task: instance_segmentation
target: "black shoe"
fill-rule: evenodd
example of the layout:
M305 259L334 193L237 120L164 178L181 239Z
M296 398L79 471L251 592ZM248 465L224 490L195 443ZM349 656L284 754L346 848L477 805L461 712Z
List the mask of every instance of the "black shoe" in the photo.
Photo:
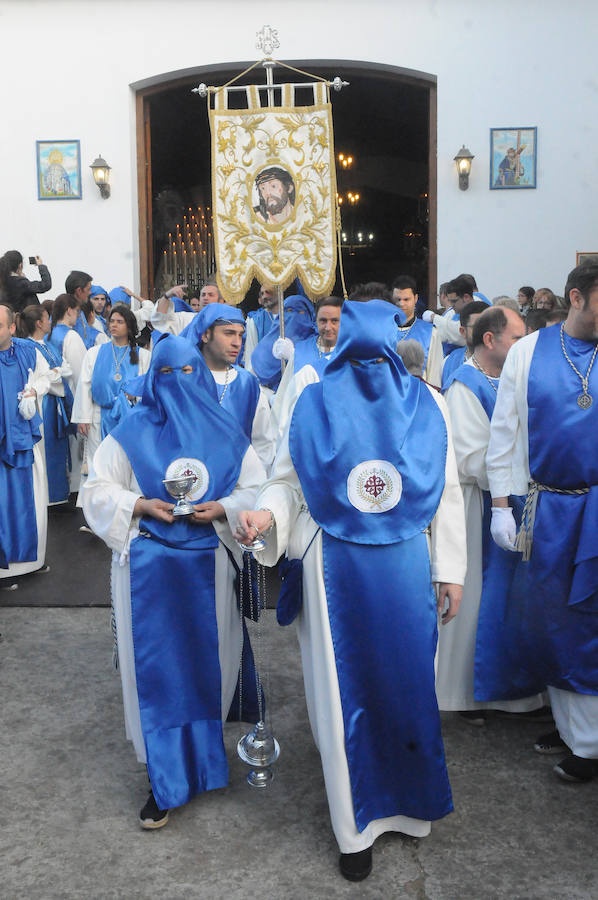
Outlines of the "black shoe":
M564 749L569 749L561 737L558 731L554 729L554 731L541 735L534 744L534 750L541 754L547 755L559 753Z
M591 781L596 776L598 776L598 760L582 758L571 754L560 761L553 769L558 776L566 781L579 783Z
M483 709L477 709L475 710L467 710L459 712L459 716L470 725L478 727L482 727L486 724L487 714L487 710Z
M356 882L363 880L368 877L372 870L372 847L366 849L355 853L340 854L339 863L341 874L348 880Z
M498 709L494 711L495 717L514 720L525 721L534 721L542 723L549 723L553 722L553 714L550 706L544 706L534 710L519 712L514 712Z
M167 824L169 816L169 810L162 810L158 808L157 804L152 791L150 791L148 799L140 813L140 819L141 827L145 829L157 829L162 827Z

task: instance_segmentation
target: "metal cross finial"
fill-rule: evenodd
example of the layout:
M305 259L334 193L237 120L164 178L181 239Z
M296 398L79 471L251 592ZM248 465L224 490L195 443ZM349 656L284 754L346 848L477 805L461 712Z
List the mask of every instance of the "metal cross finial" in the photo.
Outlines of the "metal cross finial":
M262 51L266 57L270 57L274 49L277 49L280 45L278 38L278 33L277 29L273 28L269 25L264 25L260 31L256 32L257 41L256 44L256 48Z

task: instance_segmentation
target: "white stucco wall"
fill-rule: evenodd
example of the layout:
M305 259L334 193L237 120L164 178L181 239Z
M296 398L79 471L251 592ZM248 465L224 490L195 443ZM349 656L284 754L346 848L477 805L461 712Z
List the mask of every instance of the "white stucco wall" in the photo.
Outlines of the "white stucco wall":
M238 0L108 0L0 0L0 95L2 102L0 253L16 247L27 256L38 252L50 266L59 293L70 267L85 269L108 288L120 283L138 285L134 96L130 85L162 74L208 65L256 58L255 31L267 22L280 30L280 59L341 59L380 62L435 74L438 79L438 274L441 281L462 271L475 272L480 288L489 295L513 292L523 283L553 287L559 294L578 250L598 250L598 212L593 198L598 159L598 79L594 57L598 7L589 0L504 0L499 4L485 0L347 0L341 2ZM489 191L489 127L538 126L538 186L537 190ZM35 139L81 139L84 198L80 201L37 201ZM88 166L100 152L111 164L112 198L101 200ZM460 192L452 157L464 142L475 155L469 191Z

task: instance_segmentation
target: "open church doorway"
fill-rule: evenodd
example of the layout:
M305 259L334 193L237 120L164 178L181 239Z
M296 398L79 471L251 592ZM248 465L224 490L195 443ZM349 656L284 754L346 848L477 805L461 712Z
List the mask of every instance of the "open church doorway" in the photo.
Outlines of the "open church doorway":
M371 281L390 283L397 274L412 274L430 306L436 307L436 76L391 66L351 61L300 60L291 64L332 80L338 74L351 85L332 96L338 188L341 204L343 258L346 286ZM164 80L164 76L131 86L136 92L140 268L142 296L157 298L166 286L185 281L194 291L213 272L213 242L211 224L211 166L210 133L206 101L190 91L201 81L214 85L224 84L249 65L242 63L197 68L191 75ZM245 84L266 79L260 67L246 77ZM285 70L274 68L275 81L286 80ZM338 281L335 293L342 293Z

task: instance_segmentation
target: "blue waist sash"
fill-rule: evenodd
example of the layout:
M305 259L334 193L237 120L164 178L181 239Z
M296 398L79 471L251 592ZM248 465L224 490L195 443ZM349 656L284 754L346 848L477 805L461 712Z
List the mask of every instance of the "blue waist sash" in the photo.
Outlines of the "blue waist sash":
M49 393L44 396L42 406L44 430L44 440L49 496L49 503L58 503L68 500L70 488L68 474L72 466L68 436L76 432L76 427L70 424L73 401L72 393L66 379L62 379L64 398ZM39 343L30 339L32 344L44 357L51 368L60 367L62 360L51 345L43 342Z
M424 820L438 819L452 810L451 792L446 769L434 681L434 661L437 639L437 619L426 538L423 534L390 546L364 546L338 540L323 532L324 579L342 706L346 749L355 818L360 833L373 820L400 814Z
M38 534L34 498L32 466L32 451L26 451L27 459L31 455L28 465L10 467L0 461L0 544L0 569L7 569L10 563L35 561L37 557Z
M526 571L528 567L522 560L522 554L503 550L494 542L490 534L491 504L490 493L483 492L484 508L482 527L483 581L476 638L474 670L474 698L479 701L509 700L527 697L544 690L546 685L535 665L530 638L534 632L529 633L525 625L528 604ZM525 497L512 496L508 500L519 528Z
M43 406L44 438L49 497L49 503L56 503L68 500L70 490L68 474L72 467L72 463L69 445L69 434L73 432L70 423L70 416L66 408L66 399L48 394L44 397ZM65 390L69 387L65 384Z
M226 786L228 779L228 769L222 734L221 677L218 653L218 636L215 606L215 534L211 528L213 538L205 540L203 548L184 549L168 546L158 540L140 536L132 542L130 558L131 574L131 605L135 668L142 729L147 753L148 772L158 806L164 809L183 805L200 792Z

